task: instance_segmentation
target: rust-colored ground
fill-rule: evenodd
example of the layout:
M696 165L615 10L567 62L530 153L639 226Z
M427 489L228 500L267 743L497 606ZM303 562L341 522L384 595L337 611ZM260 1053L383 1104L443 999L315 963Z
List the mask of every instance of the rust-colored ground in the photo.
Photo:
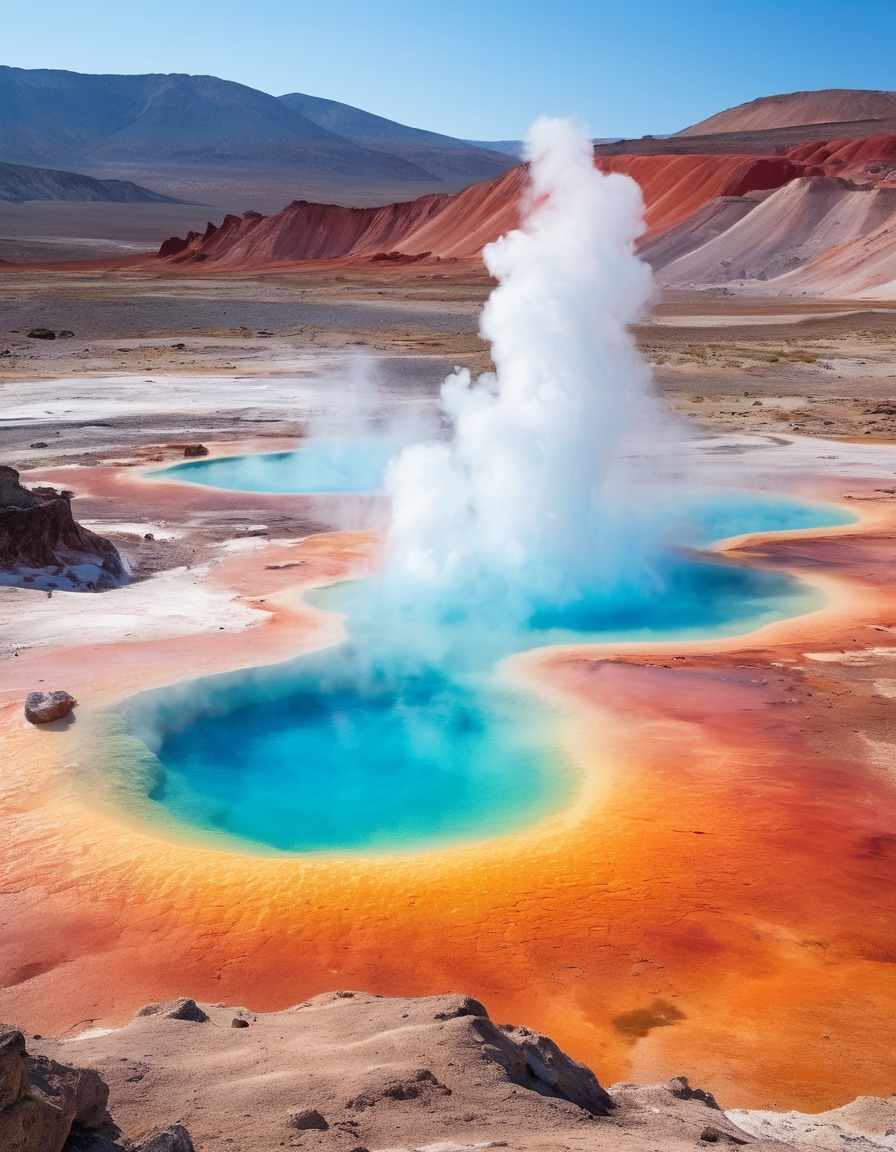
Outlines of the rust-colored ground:
M610 653L581 647L516 658L508 669L573 703L564 732L583 769L583 791L574 812L522 834L474 847L401 858L337 861L242 857L160 840L78 791L76 730L30 729L21 718L21 696L40 679L72 690L84 710L133 691L222 669L281 659L332 634L332 624L297 604L289 586L357 571L369 563L370 539L346 532L236 555L213 578L253 598L265 597L271 621L249 633L34 651L0 667L4 761L0 797L4 838L0 949L0 1017L32 1031L58 1033L125 1021L144 1002L184 994L268 1011L340 986L408 996L460 989L486 1001L495 1018L542 1029L608 1081L686 1074L730 1106L819 1108L893 1090L892 1027L896 1006L896 779L882 762L892 705L873 689L896 648L896 605L888 588L896 514L886 505L868 505L870 518L859 528L740 546L753 557L828 581L830 608L736 641ZM304 559L301 570L265 567Z

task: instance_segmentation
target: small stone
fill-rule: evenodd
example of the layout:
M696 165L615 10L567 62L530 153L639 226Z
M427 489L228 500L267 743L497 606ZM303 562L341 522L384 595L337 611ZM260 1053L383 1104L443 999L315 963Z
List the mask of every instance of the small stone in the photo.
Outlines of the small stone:
M167 1011L162 1014L170 1019L193 1022L203 1023L209 1020L208 1016L192 998L181 998Z
M208 1022L209 1017L192 998L180 998L171 1004L162 1006L159 1014L165 1018L182 1021L202 1023ZM144 1008L139 1014L148 1014Z
M309 1108L288 1112L287 1122L290 1127L300 1130L327 1130L330 1126L318 1110Z
M250 1026L250 1022L244 1018L240 1017L234 1017L231 1022L231 1027L238 1029L248 1028Z
M143 539L146 541L155 541L154 533L145 533Z
M185 445L183 453L185 457L203 457L209 455L209 450L203 444L197 444L193 445Z
M77 702L70 694L61 690L46 693L38 691L29 693L26 699L24 709L26 719L33 724L40 724L49 723L63 718L69 714L75 706Z
M55 331L41 327L31 329L28 333L28 338L34 339L53 340L57 337Z
M176 1124L163 1128L155 1129L147 1138L137 1146L136 1152L195 1152L193 1143L187 1130L181 1125Z
M30 444L30 448L35 449L43 449L48 447L48 442L39 441Z
M70 330L60 330L58 333L58 338L64 339L67 338L74 338L74 333Z

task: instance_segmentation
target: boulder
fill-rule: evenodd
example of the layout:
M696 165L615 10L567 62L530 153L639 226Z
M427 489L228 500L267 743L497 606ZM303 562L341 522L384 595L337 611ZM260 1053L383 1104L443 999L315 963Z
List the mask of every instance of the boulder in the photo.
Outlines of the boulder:
M289 1127L299 1130L318 1130L323 1131L329 1129L329 1124L320 1112L312 1107L293 1111L288 1114L287 1123Z
M23 1034L15 1030L0 1031L0 1113L28 1093L28 1082L25 1061L26 1046Z
M208 448L201 444L197 444L193 445L185 445L183 452L184 456L188 458L201 457L207 456L209 452Z
M569 1057L548 1037L522 1027L496 1026L489 1019L476 1017L473 1021L474 1030L483 1041L483 1055L503 1068L509 1081L543 1095L566 1100L594 1116L606 1116L614 1109L613 1099L601 1086L591 1070Z
M95 1071L71 1068L45 1058L27 1056L24 1035L16 1030L0 1029L0 1149L11 1152L61 1152L74 1125L87 1130L99 1127L107 1118L106 1107L108 1088Z
M46 486L29 490L20 484L18 471L6 466L0 466L0 583L50 590L94 591L117 586L127 582L128 576L120 555L110 541L80 526L73 518L69 493Z
M57 337L55 331L41 327L32 328L28 333L28 338L34 339L53 340Z
M70 694L62 690L58 690L47 693L39 691L30 692L26 698L24 709L26 719L33 724L40 724L49 723L63 718L69 714L75 706L77 702Z
M181 1125L176 1124L162 1128L158 1128L154 1130L136 1147L135 1152L194 1152L194 1146L187 1130Z
M149 1004L138 1010L136 1017L159 1016L169 1019L192 1022L204 1023L209 1021L209 1017L199 1005L191 998L183 997L173 1001L159 1004Z

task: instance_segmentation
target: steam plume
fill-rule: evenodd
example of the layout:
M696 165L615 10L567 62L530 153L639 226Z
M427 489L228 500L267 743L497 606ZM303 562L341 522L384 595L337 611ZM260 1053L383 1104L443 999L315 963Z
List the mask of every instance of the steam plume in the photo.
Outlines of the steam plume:
M651 409L649 368L638 352L627 326L640 317L651 294L651 271L634 254L633 243L642 229L643 204L637 183L622 175L605 175L594 169L591 140L572 121L541 118L525 138L530 178L521 227L484 249L486 266L499 281L482 314L481 334L491 342L496 371L472 380L468 370L459 370L442 385L442 408L453 428L451 441L407 447L391 464L386 483L394 505L386 559L386 581L421 608L440 615L496 609L522 620L544 604L565 605L626 578L643 561L634 508L621 480L626 442Z

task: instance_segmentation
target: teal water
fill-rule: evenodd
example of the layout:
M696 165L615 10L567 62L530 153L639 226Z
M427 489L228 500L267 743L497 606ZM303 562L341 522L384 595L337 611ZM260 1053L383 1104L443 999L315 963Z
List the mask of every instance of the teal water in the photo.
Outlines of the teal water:
M153 749L160 768L147 795L182 823L276 851L339 853L407 850L486 838L525 826L568 802L570 790L547 738L547 719L535 709L522 718L518 695L472 677L449 675L425 666L397 675L357 665L344 654L294 662L248 676L226 677L200 683L202 707L171 694L139 702L132 711L129 729Z
M198 484L220 489L283 494L329 494L370 492L381 488L386 467L395 452L395 445L373 439L344 441L311 441L294 451L268 454L257 454L187 461L151 473L157 479Z
M344 615L350 639L342 645L276 666L208 678L137 696L119 717L137 750L142 810L182 830L194 829L236 851L328 854L403 853L495 837L530 825L567 807L578 788L575 772L559 750L555 714L532 694L505 686L493 668L508 653L558 643L695 639L741 634L770 622L821 607L820 593L780 573L739 565L717 555L668 547L648 579L604 590L564 606L538 605L526 620L502 627L476 619L437 624L390 604L386 587L375 578L331 586L312 593L316 604ZM731 535L833 526L853 519L838 507L733 491L684 493L678 505L676 542L694 550ZM319 475L292 471L278 489L272 476L258 490L283 491L301 475L302 491L334 491L333 455L326 449ZM362 468L341 474L340 484L382 481L368 455ZM174 469L208 468L226 461L209 461Z

